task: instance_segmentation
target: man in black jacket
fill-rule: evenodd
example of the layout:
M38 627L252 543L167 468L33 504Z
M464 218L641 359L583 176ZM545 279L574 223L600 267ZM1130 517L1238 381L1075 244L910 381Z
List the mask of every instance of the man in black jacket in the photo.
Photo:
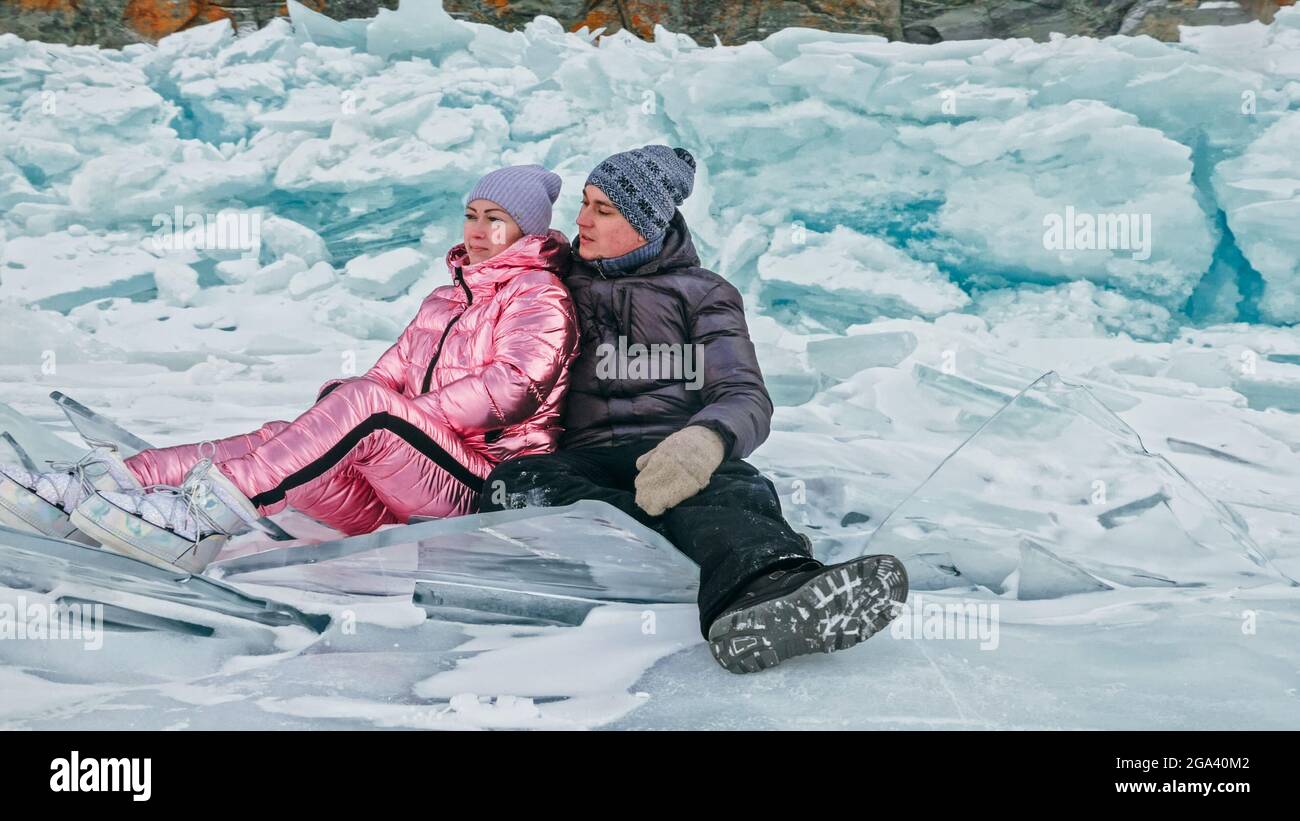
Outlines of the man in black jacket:
M594 169L585 185L573 266L565 281L573 296L581 330L581 352L571 371L561 452L504 461L485 481L480 511L537 505L566 505L585 498L606 501L661 533L700 566L700 628L718 662L733 672L750 672L775 665L789 656L851 647L888 624L907 595L907 578L901 562L891 556L869 556L828 567L812 558L809 542L784 521L774 484L743 460L768 437L773 408L749 337L740 293L722 277L702 267L683 216L677 208L692 190L695 161L685 149L653 145L611 156Z

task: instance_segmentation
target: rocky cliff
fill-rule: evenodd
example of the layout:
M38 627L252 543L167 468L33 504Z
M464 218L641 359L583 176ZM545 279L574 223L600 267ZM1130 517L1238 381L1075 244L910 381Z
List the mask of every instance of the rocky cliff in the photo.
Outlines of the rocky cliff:
M1118 33L1150 35L1163 40L1177 40L1179 25L1219 25L1271 19L1279 5L1292 5L1296 0L955 0L750 0L718 3L689 0L444 0L444 6L453 16L514 30L540 14L554 17L571 30L604 27L608 33L624 29L649 39L656 23L705 43L735 44L764 38L775 30L797 26L834 31L868 33L923 43L960 39L1023 37L1044 40L1053 32L1101 37ZM0 0L0 32L13 32L28 39L118 47L134 42L150 41L191 26L227 17L240 26L255 26L287 11L283 0ZM397 0L305 0L305 4L338 19L373 16L381 6L394 7Z

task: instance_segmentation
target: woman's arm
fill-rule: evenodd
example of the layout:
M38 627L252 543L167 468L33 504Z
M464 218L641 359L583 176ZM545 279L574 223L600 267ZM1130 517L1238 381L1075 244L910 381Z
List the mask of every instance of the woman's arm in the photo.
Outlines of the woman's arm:
M493 349L486 365L417 399L455 431L463 435L479 433L521 422L534 413L549 394L576 354L577 326L569 291L550 274L521 275L512 282L506 304L494 328Z

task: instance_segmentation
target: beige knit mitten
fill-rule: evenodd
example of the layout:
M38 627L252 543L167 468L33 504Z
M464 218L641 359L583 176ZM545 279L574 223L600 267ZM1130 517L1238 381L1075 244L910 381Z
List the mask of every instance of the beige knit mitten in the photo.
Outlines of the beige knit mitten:
M718 434L704 426L690 425L667 437L654 448L638 458L635 464L639 472L635 480L636 504L652 516L657 516L703 489L724 458L724 443Z

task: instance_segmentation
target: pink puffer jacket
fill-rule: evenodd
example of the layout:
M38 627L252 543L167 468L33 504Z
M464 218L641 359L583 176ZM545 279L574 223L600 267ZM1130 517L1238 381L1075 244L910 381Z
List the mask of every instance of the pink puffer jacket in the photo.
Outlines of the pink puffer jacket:
M552 452L561 434L560 418L569 382L569 366L578 353L578 328L570 295L561 280L569 265L570 247L565 235L553 229L546 235L527 235L489 260L470 265L464 243L454 246L445 257L454 284L437 288L424 300L414 320L368 372L352 379L370 379L419 402L433 417L459 436L467 448L494 464L510 457ZM322 386L320 397L347 380L335 379Z

